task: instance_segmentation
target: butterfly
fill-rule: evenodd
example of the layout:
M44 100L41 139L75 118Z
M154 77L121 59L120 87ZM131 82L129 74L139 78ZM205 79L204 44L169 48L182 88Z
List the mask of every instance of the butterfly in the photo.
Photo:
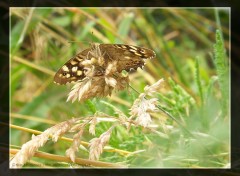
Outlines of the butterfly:
M110 62L117 61L117 72L121 73L124 69L128 72L131 70L135 70L139 67L143 67L146 59L150 59L155 57L156 55L154 51L150 49L145 48L131 45L119 44L104 44L92 43L89 48L82 51L73 57L62 66L56 73L54 77L54 82L61 85L72 82L76 82L85 78L90 68L89 65L95 65L96 71L94 76L100 76L104 75L107 66ZM95 61L98 60L98 62Z

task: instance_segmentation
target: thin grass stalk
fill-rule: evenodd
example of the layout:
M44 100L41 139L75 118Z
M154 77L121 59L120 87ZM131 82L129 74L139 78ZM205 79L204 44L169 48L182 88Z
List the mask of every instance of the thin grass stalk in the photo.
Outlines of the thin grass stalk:
M199 58L197 56L195 63L195 81L197 85L198 90L200 97L201 101L201 105L203 105L204 101L203 94L202 85L200 79L200 75L199 64L199 60L198 62Z

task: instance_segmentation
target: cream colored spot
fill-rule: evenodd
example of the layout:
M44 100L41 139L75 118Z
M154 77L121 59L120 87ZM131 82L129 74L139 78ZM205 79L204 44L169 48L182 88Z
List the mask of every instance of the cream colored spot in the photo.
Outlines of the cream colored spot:
M78 56L76 56L76 59L81 62L83 60L82 57Z
M115 45L115 47L119 48L123 48L121 46L117 45Z
M75 65L79 62L73 60L69 63L71 63L71 65Z
M62 67L63 71L68 72L69 70L67 66L65 65Z
M91 60L84 60L84 62L83 60L81 64L85 66L90 65L92 64Z
M64 75L60 74L59 73L59 77L62 77Z
M72 68L72 72L76 72L78 68L77 66L73 67Z
M137 48L133 46L130 45L129 47L135 50L137 50Z
M78 70L77 73L78 76L82 75L82 71L80 70Z
M133 54L140 56L141 56L143 55L136 52Z
M66 78L69 78L70 76L70 74L66 74Z
M130 57L128 56L123 57L126 59L130 59Z
M126 49L127 47L125 45L121 45L122 48Z
M128 50L135 53L137 51L134 49L130 49Z
M97 59L93 57L91 59L91 63L93 64L97 62Z

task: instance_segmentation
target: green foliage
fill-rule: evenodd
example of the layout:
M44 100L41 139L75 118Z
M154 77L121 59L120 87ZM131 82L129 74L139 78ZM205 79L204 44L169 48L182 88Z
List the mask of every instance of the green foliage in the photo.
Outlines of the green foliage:
M201 103L205 102L204 101L203 96L203 92L201 83L200 78L199 62L198 59L200 58L196 58L195 69L196 69L195 74L195 80L197 84L198 89L201 100Z
M172 114L175 115L180 118L184 116L187 116L187 111L194 103L195 102L192 96L191 96L179 85L175 82L174 82L172 78L169 78L168 81L171 91L170 91L165 95L159 94L160 100L161 103L162 101L165 105L165 109Z
M122 36L122 37L126 37L129 31L131 23L132 23L134 16L134 15L130 13L126 15L119 25L118 32L118 34ZM123 41L116 39L115 43L122 43Z
M227 115L229 106L229 67L226 57L227 59L225 52L224 43L222 38L221 33L218 29L216 32L216 43L214 46L214 61L216 68L217 73L222 96L222 102L223 116Z
M11 31L11 42L10 40L11 46L11 53L15 53L13 52L16 51L18 49L19 49L21 42L20 38L21 36L20 34L19 36L19 31L22 31L23 29L24 24L22 20L21 22L19 22L15 25L14 26Z
M23 118L12 116L11 123L24 128L43 131L53 125L46 120L53 120L57 123L76 117L84 118L100 113L105 114L105 120L96 124L96 136L88 134L89 124L81 137L82 141L88 142L94 137L98 137L116 124L107 147L114 150L110 151L105 150L99 160L112 163L124 163L131 167L163 168L168 167L188 168L211 167L223 168L229 164L230 160L229 92L229 61L228 57L229 47L224 44L229 42L229 11L225 10L203 9L167 9L147 8L115 9L81 8L71 9L49 8L22 9L11 8L11 85L11 113L44 119L47 123L40 123L31 118L27 120ZM130 73L130 85L141 93L146 85L150 85L162 78L165 80L165 87L155 94L159 101L158 105L166 112L160 111L151 115L153 125L150 129L132 125L130 129L126 129L126 124L118 124L117 120L121 119L121 113L130 118L130 109L134 101L138 98L138 94L131 89L114 92L111 97L95 98L82 102L66 102L67 96L71 89L72 85L60 86L53 84L54 73L67 61L77 53L89 47L89 42L133 44L152 49L156 52L157 57L148 61L143 70ZM50 142L38 150L48 153L63 155L71 143L61 140L56 143ZM31 138L31 134L27 131L16 129L11 129L11 144L20 147ZM77 157L88 159L88 146L80 147ZM34 160L47 165L51 161L36 157ZM70 163L60 162L53 167L69 167ZM71 134L65 134L65 137L73 138ZM20 58L27 62L22 62L16 58ZM115 116L115 121L110 120ZM68 41L76 41L69 44ZM175 118L169 118L168 114ZM34 164L26 166L34 167Z
M96 107L92 101L90 100L86 100L86 103L89 109L89 112L90 110L93 114L96 113Z

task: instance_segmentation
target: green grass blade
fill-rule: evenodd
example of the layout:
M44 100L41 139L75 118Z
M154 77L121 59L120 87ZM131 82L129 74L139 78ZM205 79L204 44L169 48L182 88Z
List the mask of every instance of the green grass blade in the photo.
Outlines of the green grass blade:
M222 96L222 106L223 114L221 115L225 116L228 110L227 110L229 102L229 71L226 54L225 52L224 43L221 34L220 30L217 30L216 33L216 42L214 46L214 60L217 72L218 78L219 83Z
M201 104L205 103L204 102L203 93L202 85L200 80L200 76L199 63L198 58L199 60L198 56L196 59L195 66L195 81L197 85L199 93L201 100Z
M128 13L130 14L127 14L123 20L121 22L119 26L118 33L119 35L123 37L123 38L127 36L128 33L133 20L134 16L132 13ZM115 43L122 43L123 41L117 38L116 39Z

